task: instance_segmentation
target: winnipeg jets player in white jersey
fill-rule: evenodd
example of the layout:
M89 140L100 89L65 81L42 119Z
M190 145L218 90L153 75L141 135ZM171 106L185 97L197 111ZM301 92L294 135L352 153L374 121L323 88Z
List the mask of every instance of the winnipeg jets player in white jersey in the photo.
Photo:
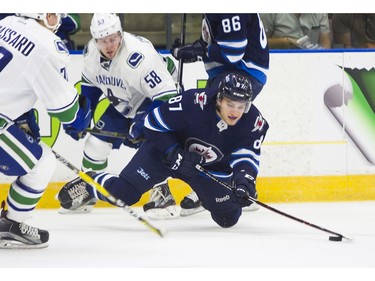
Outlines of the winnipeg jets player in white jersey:
M50 148L40 142L39 128L36 121L33 107L38 99L44 104L49 115L57 118L67 127L83 130L88 126L91 119L90 107L84 97L79 98L74 86L67 81L67 73L68 51L61 39L54 34L60 24L62 14L46 13L36 13L34 14L19 14L15 16L9 16L0 21L0 168L0 172L8 176L16 176L15 180L11 183L6 202L2 201L1 205L0 228L0 248L42 248L48 246L49 235L48 231L27 225L25 221L29 218L42 196L54 172L56 160Z
M90 31L93 37L86 46L84 52L84 68L82 73L81 94L89 99L93 110L98 103L99 99L103 94L110 101L110 105L100 119L95 125L95 129L108 132L119 133L129 135L125 140L108 136L90 134L85 143L82 165L82 170L104 171L107 166L108 157L112 149L119 149L122 144L135 148L139 147L142 142L143 126L144 119L148 112L170 98L177 94L175 82L171 74L168 70L168 63L155 49L150 41L142 37L123 31L119 17L115 14L100 14L94 14L91 22ZM62 204L60 213L83 212L90 212L95 201L89 201L77 208L75 204L75 196L81 196L80 186L77 186L77 192L73 195L66 194L66 187L61 190L58 197L71 196L71 204ZM84 135L72 131L71 136L77 140Z

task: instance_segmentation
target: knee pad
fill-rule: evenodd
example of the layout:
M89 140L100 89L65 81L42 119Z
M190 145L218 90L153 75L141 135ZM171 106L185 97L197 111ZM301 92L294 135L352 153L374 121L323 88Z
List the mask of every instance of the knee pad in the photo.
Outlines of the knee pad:
M98 171L104 171L108 164L107 160L112 148L112 144L101 140L94 136L90 135L85 142L84 153L82 164L82 170L85 171L91 170Z
M238 221L242 213L242 209L241 208L237 208L232 210L231 211L211 213L211 216L214 221L220 226L224 228L228 228L234 226Z

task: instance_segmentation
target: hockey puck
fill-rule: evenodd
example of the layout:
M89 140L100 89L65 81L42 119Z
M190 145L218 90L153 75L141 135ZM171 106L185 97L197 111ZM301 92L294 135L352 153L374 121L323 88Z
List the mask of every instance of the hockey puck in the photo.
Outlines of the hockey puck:
M330 236L329 239L331 241L342 241L342 237L340 236Z

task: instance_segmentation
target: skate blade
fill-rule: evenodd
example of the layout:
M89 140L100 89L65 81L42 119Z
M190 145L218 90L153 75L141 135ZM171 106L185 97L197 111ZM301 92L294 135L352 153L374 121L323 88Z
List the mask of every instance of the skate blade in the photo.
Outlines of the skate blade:
M85 205L73 210L66 209L61 207L58 209L58 213L61 214L81 214L90 213L93 209L93 205Z
M182 207L180 214L181 217L184 217L189 216L203 211L206 209L202 206L199 207L190 209L183 209Z
M174 219L179 217L179 214L177 209L176 206L169 206L165 208L158 208L150 209L145 212L148 217L153 220L159 220L170 219Z
M38 249L45 248L49 246L47 242L46 243L38 244L25 244L18 241L12 240L6 240L0 239L0 249Z

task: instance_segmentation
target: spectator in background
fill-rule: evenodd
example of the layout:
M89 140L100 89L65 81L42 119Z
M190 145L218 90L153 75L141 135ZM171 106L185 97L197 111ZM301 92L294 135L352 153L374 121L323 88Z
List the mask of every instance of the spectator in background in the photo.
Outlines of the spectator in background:
M324 13L305 14L285 13L275 13L273 14L260 14L267 36L269 47L272 49L293 49L297 48L308 49L318 49L322 48L327 49L331 49L330 28L328 14Z
M56 33L56 35L60 37L70 51L75 49L75 45L73 40L71 40L70 36L76 33L80 28L81 27L80 18L79 14L71 13L69 13L66 17L62 19L61 25Z
M332 19L333 45L334 48L375 48L375 14L333 14Z

